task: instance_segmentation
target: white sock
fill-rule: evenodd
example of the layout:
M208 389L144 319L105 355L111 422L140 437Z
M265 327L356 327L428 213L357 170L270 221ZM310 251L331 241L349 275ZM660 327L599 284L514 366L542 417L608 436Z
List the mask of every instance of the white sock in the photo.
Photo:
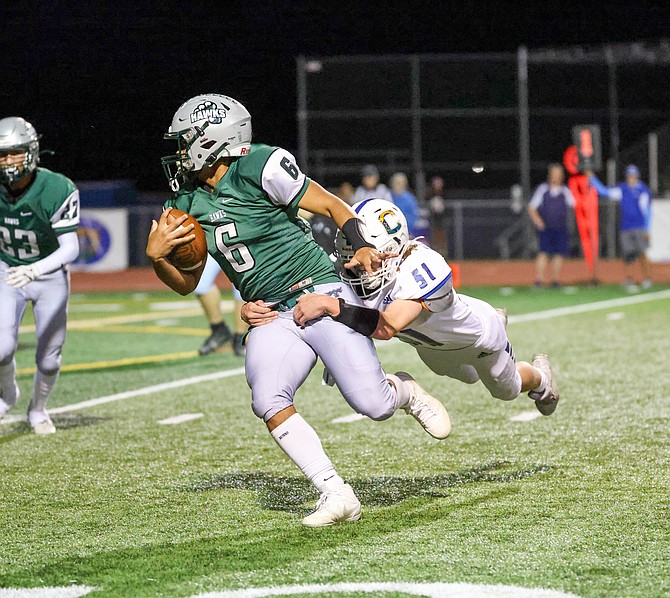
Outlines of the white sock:
M53 391L55 385L59 375L59 371L54 374L44 374L38 369L35 374L32 395L28 410L30 415L31 412L46 414L46 404Z
M0 397L7 406L7 410L15 405L18 399L18 395L16 383L16 364L13 358L8 364L0 365Z
M388 374L387 372L386 377L391 383L391 387L395 389L396 399L396 410L405 407L409 402L411 395L411 390L408 384L407 384L394 374Z
M542 370L538 370L541 376L541 381L537 388L532 389L532 392L537 393L543 396L548 385L548 379L546 374Z
M270 432L272 436L282 449L296 464L321 493L327 492L345 483L337 473L323 449L320 439L314 430L300 415L296 413Z

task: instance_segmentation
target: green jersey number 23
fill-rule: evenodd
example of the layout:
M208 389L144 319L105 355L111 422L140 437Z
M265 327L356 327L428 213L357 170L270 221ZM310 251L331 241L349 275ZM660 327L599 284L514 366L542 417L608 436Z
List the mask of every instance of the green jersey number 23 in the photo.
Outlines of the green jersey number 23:
M37 236L34 231L18 229L14 229L14 235L16 240L16 244L21 244L18 248L18 255L11 238L11 234L10 230L4 227L0 226L0 250L7 255L21 259L29 259L37 257L40 253L37 241Z

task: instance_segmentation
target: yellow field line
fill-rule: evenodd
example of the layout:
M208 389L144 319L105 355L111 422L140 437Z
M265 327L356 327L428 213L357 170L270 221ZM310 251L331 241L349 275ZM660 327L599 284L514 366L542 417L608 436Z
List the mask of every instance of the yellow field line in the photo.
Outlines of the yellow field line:
M161 326L127 326L121 325L115 326L112 325L108 326L91 326L87 328L77 328L81 331L97 331L120 332L150 333L157 334L170 334L190 336L206 336L210 333L209 329L201 328L193 328Z
M197 350L183 352L159 355L130 358L123 358L118 360L93 362L76 364L69 364L62 366L61 371L67 372L119 367L142 364L162 362L163 361L172 361L190 358L194 357L198 355ZM37 368L32 367L30 368L21 368L17 369L17 375L29 374L33 374Z

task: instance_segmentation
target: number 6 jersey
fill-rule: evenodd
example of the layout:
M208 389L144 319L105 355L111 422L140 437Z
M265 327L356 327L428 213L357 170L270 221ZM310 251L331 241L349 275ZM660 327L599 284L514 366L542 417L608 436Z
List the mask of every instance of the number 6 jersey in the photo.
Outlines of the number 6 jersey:
M340 281L327 254L313 241L309 224L297 215L298 204L311 182L298 168L292 155L284 149L254 143L249 155L242 156L233 161L226 173L213 189L198 188L194 190L180 191L163 206L172 207L191 213L198 221L206 233L208 250L246 301L261 299L270 302L283 300L292 294L291 287L306 280L305 286Z
M4 186L0 184L0 259L10 266L29 265L46 257L59 248L58 235L76 231L79 220L79 194L73 182L63 175L44 168L37 168L35 178L26 191L15 200Z

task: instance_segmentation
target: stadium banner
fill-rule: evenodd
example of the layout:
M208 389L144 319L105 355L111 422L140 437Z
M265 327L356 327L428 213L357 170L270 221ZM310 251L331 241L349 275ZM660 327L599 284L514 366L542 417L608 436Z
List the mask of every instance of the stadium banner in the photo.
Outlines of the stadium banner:
M82 209L79 227L77 231L80 249L79 257L72 265L72 270L103 272L123 270L127 268L129 259L128 242L128 210L121 208L113 208L111 209Z
M651 204L650 239L650 246L647 252L648 259L653 262L670 262L670 236L667 231L670 231L670 200L658 200L654 199Z

